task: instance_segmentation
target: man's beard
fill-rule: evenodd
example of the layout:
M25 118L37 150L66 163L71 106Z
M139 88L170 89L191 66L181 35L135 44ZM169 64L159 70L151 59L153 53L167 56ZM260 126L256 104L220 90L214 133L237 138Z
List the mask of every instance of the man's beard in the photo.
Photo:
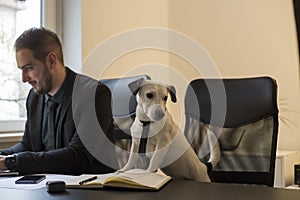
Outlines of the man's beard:
M51 89L52 85L52 78L48 70L46 72L45 70L44 78L42 82L39 82L38 87L35 89L34 89L36 93L40 94L44 94L48 93Z

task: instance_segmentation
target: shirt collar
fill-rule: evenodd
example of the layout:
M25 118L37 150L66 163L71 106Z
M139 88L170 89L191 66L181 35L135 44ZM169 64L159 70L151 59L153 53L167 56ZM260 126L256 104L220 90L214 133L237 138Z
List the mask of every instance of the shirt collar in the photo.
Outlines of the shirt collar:
M54 96L52 96L46 93L44 96L45 96L45 102L47 102L51 96L52 100L53 100L60 104L62 103L64 98L65 92L65 88L67 88L70 83L70 81L68 77L69 77L70 70L69 72L69 70L66 66L65 70L66 68L66 75L65 80L64 80L62 85L58 91L56 92Z

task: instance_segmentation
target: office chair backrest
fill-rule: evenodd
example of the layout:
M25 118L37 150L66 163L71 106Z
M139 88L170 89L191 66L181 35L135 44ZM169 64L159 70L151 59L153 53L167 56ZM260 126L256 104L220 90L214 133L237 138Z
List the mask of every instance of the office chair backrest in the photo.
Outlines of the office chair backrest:
M187 89L185 99L186 126L184 131L187 138L202 161L206 163L209 156L209 149L206 135L208 130L214 132L218 138L216 145L219 145L221 152L221 157L219 162L210 174L212 181L234 183L259 184L273 186L277 144L278 124L277 91L277 85L275 80L269 77L256 77L254 78L228 79L198 79L191 81Z
M103 83L108 86L111 92L112 96L112 111L114 123L114 137L119 164L120 168L127 162L128 156L129 151L131 146L131 139L130 128L133 122L135 117L136 107L137 105L136 98L129 89L128 84L132 82L141 78L148 79L152 79L147 75L141 75L137 76L125 77L119 78L105 79L99 80Z

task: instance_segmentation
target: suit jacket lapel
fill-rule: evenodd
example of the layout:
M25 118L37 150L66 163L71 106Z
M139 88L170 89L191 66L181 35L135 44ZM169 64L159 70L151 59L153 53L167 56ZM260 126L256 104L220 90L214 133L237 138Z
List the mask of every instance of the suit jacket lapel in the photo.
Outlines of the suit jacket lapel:
M36 113L36 119L34 120L36 124L35 127L37 128L35 129L36 133L34 133L35 137L31 139L34 140L37 142L32 142L32 147L33 151L41 151L43 149L42 144L43 144L42 139L42 130L43 118L44 100L44 95L39 95L38 103Z
M73 87L76 76L76 73L75 73L67 68L69 75L69 77L67 77L68 81L67 87L65 89L65 93L64 98L62 104L60 116L59 118L57 127L58 131L56 137L56 148L60 148L62 147L63 137L64 133L62 131L64 130L63 126L64 124L64 120L66 116L69 109L73 109L68 107L70 107L72 103L72 99Z

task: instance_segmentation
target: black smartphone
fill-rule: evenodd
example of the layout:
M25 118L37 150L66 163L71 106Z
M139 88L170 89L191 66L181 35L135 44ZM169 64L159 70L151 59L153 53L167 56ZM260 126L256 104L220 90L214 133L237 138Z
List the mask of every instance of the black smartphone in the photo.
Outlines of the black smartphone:
M46 178L46 176L44 175L28 175L21 177L22 178L16 180L15 183L18 184L36 184L40 182Z

